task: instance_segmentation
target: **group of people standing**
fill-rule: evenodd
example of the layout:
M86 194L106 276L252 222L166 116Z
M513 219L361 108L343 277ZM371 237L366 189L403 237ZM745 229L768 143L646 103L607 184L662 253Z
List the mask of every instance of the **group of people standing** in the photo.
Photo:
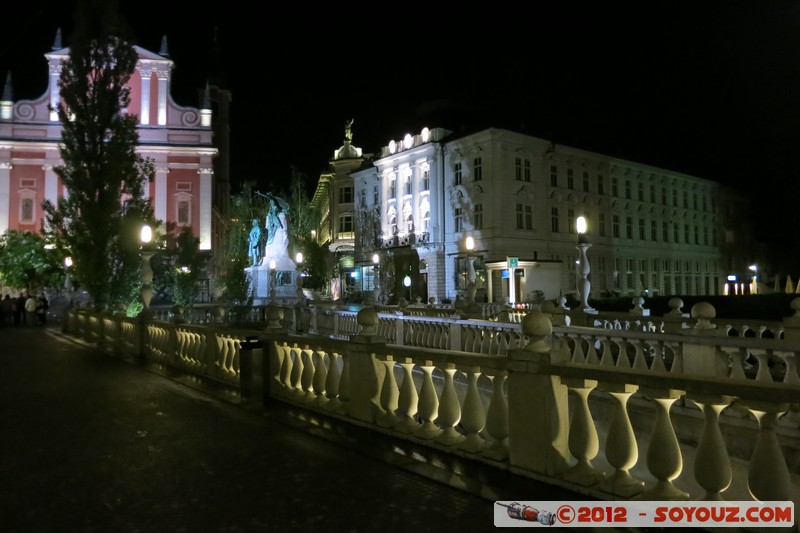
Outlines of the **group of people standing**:
M0 302L0 326L10 325L19 326L25 325L32 326L44 326L47 322L47 311L49 307L49 303L44 294L36 295L31 293L27 295L23 292L16 297L11 297L8 293Z

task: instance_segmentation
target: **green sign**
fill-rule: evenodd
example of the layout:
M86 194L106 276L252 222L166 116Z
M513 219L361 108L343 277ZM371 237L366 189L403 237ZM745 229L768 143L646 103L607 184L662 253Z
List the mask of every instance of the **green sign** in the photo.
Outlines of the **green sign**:
M508 268L517 268L518 266L518 257L507 257Z

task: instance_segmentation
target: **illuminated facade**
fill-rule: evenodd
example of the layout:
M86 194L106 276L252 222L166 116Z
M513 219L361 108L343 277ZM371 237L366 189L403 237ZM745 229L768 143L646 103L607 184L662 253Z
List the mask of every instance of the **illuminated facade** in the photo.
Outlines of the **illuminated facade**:
M352 173L357 211L373 213L378 226L374 238L357 239L356 260L365 274L373 268L368 258L377 250L395 271L394 293L425 301L434 296L438 302L466 295L470 262L476 270L476 302L532 301L577 292L576 261L578 254L575 220L582 214L588 221L589 256L593 294L722 295L727 274L735 267L747 269L747 250L754 247L747 229L749 203L744 198L714 182L684 174L566 146L508 130L491 128L459 137L444 129L426 130L390 143L368 165ZM736 196L740 210L735 216L727 214L720 202ZM396 279L411 275L411 291L402 287ZM475 245L471 252L464 243L472 235ZM509 269L509 259L518 266Z
M334 268L330 293L333 298L337 299L360 289L360 270L355 268L354 261L355 227L358 214L355 208L353 179L350 173L363 165L366 160L361 149L352 145L352 120L346 123L344 143L339 149L335 150L328 171L321 174L311 203L320 214L320 220L315 237L319 244L325 246L332 252L334 259Z
M155 162L155 178L145 189L145 195L150 198L156 219L175 224L176 233L189 226L200 242L200 250L210 250L223 233L215 226L225 218L213 208L214 195L224 207L229 201L226 159L221 183L215 183L215 158L219 150L214 144L212 130L228 131L212 117L212 93L207 87L202 108L181 107L173 101L170 90L173 61L169 59L165 41L159 55L135 46L139 58L136 69L130 78L131 100L128 112L139 116L139 153ZM51 111L59 102L58 81L62 63L69 54L69 48L62 48L58 36L51 52L45 54L49 69L49 82L45 93L35 100L14 101L8 80L0 104L0 234L7 230L40 231L44 225L43 201L54 202L67 193L53 168L63 163L60 157L59 144L62 129L56 113ZM229 98L224 90L214 86L214 101L217 109L226 109Z

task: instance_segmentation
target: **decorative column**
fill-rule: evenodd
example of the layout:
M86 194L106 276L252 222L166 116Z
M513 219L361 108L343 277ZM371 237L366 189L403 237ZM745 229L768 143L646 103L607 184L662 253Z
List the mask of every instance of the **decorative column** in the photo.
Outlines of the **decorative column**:
M212 210L213 184L213 168L209 167L198 168L200 186L199 195L199 250L211 250L212 240Z

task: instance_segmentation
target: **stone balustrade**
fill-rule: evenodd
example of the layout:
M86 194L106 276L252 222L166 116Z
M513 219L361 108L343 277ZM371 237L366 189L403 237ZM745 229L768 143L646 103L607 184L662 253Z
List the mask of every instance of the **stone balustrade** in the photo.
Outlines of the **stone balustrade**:
M74 311L69 318L71 333L92 342L142 355L172 366L236 386L253 376L241 376L241 346L253 334L264 342L263 361L251 368L263 368L263 387L269 396L522 475L547 480L599 499L743 499L735 487L746 487L749 499L800 502L797 477L800 461L800 380L797 363L800 343L791 337L733 337L714 320L713 308L694 306L691 323L678 329L634 330L553 325L550 314L533 310L516 323L380 314L370 307L356 313L316 312L309 317L309 327L316 335L300 334L286 325L284 308L268 309L269 326L260 330L228 330L221 325L200 326L91 316Z

